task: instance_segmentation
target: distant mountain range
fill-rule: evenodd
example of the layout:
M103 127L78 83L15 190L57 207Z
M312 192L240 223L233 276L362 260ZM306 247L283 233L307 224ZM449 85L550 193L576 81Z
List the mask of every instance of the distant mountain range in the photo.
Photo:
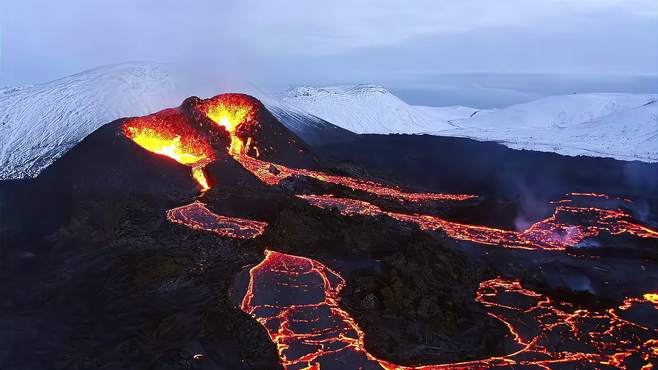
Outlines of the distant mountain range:
M501 109L487 110L465 107L429 107L409 105L382 87L373 85L355 85L332 87L297 87L277 96L269 96L260 92L244 91L260 99L276 118L311 145L329 143L347 139L355 133L389 134L394 133L414 134L427 133L434 135L463 137L487 141L495 141L512 148L554 152L566 155L584 155L650 162L658 162L658 96L637 94L581 94L550 97ZM98 127L119 118L147 114L168 107L179 105L186 96L180 96L167 69L158 64L128 63L98 68L39 85L0 89L0 179L33 177Z
M485 141L495 141L514 149L519 149L554 152L565 155L582 155L651 162L658 162L658 94L623 94L607 93L552 96L500 109L482 110L460 106L448 107L430 107L409 105L382 87L371 85L321 87L295 87L280 98L289 105L297 107L346 129L359 133L373 133L378 134L397 133L416 134L425 133L441 136L465 137Z

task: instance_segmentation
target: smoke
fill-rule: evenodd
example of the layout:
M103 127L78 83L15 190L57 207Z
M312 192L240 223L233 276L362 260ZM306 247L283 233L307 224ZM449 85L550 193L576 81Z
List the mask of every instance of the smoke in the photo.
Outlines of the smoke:
M553 207L547 202L546 196L540 197L537 189L526 185L520 177L515 177L515 179L510 181L510 185L516 186L517 190L519 207L514 222L515 229L518 231L523 231L527 229L533 224L540 220L544 219L553 211Z

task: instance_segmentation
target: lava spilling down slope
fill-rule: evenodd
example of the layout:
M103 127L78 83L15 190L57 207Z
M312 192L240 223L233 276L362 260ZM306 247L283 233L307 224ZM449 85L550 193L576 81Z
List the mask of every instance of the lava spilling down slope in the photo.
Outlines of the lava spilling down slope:
M499 278L482 281L473 299L492 317L504 324L516 346L514 351L506 355L453 364L407 366L399 365L377 358L366 349L365 334L351 315L340 306L340 292L347 284L342 275L313 259L267 250L263 260L249 270L249 284L239 307L263 325L277 349L281 365L288 369L373 368L393 369L484 368L515 365L548 368L555 364L621 368L640 363L647 368L658 359L657 305L655 292L647 292L643 297L628 297L621 306L598 311L584 309L567 302L557 301L523 286L520 282ZM179 108L128 120L123 125L123 134L148 151L167 156L192 168L192 175L204 191L213 188L213 177L208 178L203 169L217 159L230 157L267 186L278 186L286 179L305 178L359 192L375 198L393 199L403 205L407 203L422 204L434 201L458 202L474 199L476 195L458 194L415 193L368 180L330 174L317 169L318 163L305 145L278 125L255 99L244 95L226 94L205 100L190 98ZM303 189L295 189L295 195L314 207L336 209L343 215L387 216L399 222L417 224L422 230L441 231L449 238L502 248L542 251L563 250L605 232L613 236L624 234L641 239L658 239L658 232L633 220L624 210L570 205L570 200L558 201L553 215L520 232L454 222L433 215L385 210L369 202L330 195L310 195ZM227 238L252 239L266 233L268 222L216 215L200 199L167 212L167 220L198 230L206 230ZM571 193L573 197L608 197L603 194Z

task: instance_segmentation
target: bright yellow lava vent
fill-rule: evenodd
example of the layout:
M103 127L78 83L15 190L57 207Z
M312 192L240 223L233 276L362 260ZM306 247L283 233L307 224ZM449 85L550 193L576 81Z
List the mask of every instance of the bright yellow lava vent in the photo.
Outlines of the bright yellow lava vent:
M206 154L193 152L188 148L183 148L181 141L181 136L176 136L172 138L165 138L154 129L146 128L129 127L128 130L130 131L132 140L136 143L149 151L167 156L174 159L178 162L184 164L193 164L198 162L207 158Z
M223 102L218 102L218 103L210 105L207 112L207 116L216 123L226 129L229 133L231 137L231 141L229 149L229 153L232 155L238 155L242 153L244 146L243 140L237 136L236 131L238 126L247 118L251 111L251 107L248 105L236 104L226 104Z

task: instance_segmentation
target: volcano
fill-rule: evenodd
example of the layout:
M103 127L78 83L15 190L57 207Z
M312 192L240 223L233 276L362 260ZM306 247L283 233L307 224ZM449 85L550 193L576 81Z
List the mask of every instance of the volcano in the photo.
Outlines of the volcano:
M149 115L116 120L93 132L35 178L0 182L0 209L2 216L1 323L0 364L7 368L44 369L98 368L105 369L329 369L550 368L556 366L603 368L646 368L658 360L658 263L658 232L653 214L656 196L640 184L624 195L617 185L600 184L594 191L584 191L597 175L584 171L580 177L561 182L560 188L574 186L569 193L546 192L546 204L521 228L511 227L523 206L508 187L504 193L483 185L481 168L468 172L475 160L464 163L461 177L444 184L431 181L431 176L406 175L448 169L439 179L447 178L455 168L417 163L402 170L399 163L423 148L424 137L367 137L325 147L311 147L277 120L259 100L244 94L223 94L207 99L189 97L179 106ZM445 156L466 156L475 144L480 153L497 152L499 168L515 165L521 175L537 168L596 167L602 163L514 154L488 143L470 143L456 138L443 148ZM358 160L369 147L378 149L365 160ZM395 171L382 175L381 162ZM539 179L558 178L561 171ZM345 161L345 152L356 155Z

